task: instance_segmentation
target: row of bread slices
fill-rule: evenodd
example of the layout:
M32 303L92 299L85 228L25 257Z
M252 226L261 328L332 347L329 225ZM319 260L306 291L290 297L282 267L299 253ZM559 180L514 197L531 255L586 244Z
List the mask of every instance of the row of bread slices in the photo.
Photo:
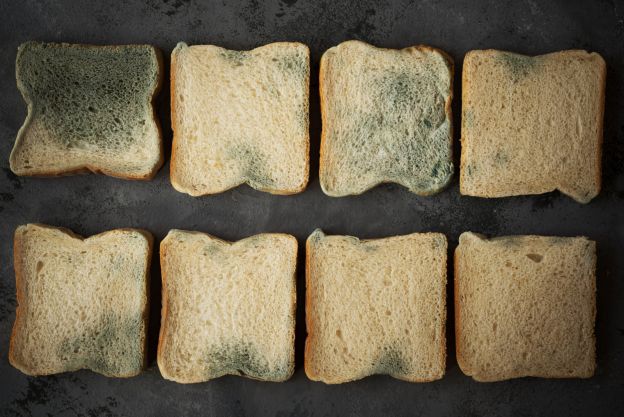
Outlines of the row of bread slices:
M419 233L364 241L350 236L328 236L316 229L306 242L306 324L305 371L310 379L339 384L375 374L387 374L403 380L424 382L442 378L446 370L447 272L447 238L441 233ZM482 382L527 376L565 378L593 376L595 368L595 243L583 237L513 236L488 239L467 231L461 235L455 252L454 301L457 360L463 372ZM204 233L172 230L160 244L160 262L162 278L162 312L157 361L162 376L181 383L201 382L229 374L271 381L286 381L294 372L297 240L287 234L261 234L231 243ZM10 363L27 374L44 375L86 368L108 376L127 377L139 374L146 364L149 270L153 239L150 233L135 229L118 229L84 239L65 229L29 223L15 232L15 265L18 303L9 354Z
M572 50L533 57L495 50L469 51L463 62L460 193L484 198L543 193L558 189L580 202L588 202L600 192L602 133L606 71L605 61L598 54ZM195 196L217 193L245 183L257 189L276 194L291 194L304 191L309 179L309 50L304 44L283 42L266 45L249 51L233 51L210 45L190 46L180 42L171 55L171 124L174 131L170 172L172 185L178 190ZM451 101L453 93L453 61L445 52L422 45L398 50L377 48L359 41L347 41L326 51L321 58L319 80L322 121L319 173L321 187L330 197L359 194L383 182L399 183L420 196L436 193L448 184L453 174ZM29 114L19 133L9 162L16 175L56 175L88 170L126 178L152 178L164 161L159 124L152 107L162 76L160 52L150 46L99 47L28 42L19 47L16 66L18 85L29 106Z

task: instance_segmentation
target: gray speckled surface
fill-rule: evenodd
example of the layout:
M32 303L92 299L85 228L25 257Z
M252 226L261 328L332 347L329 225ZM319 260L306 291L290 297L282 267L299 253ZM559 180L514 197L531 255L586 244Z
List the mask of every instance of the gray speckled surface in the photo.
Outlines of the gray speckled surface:
M0 415L158 415L432 415L624 415L624 203L624 1L554 2L523 1L470 3L465 1L363 1L353 5L332 1L307 2L293 0L270 2L249 0L236 4L174 0L127 1L113 6L83 2L26 0L0 3L0 211L0 329ZM290 381L276 385L231 376L196 385L180 385L161 379L154 360L160 305L159 267L153 264L149 370L140 376L126 380L105 378L87 371L30 379L10 366L7 359L10 331L14 320L15 294L11 241L15 226L28 222L39 222L68 227L85 236L118 227L133 226L150 229L160 240L171 227L201 230L232 240L265 231L294 233L301 245L314 228L322 227L326 232L376 237L419 231L437 231L446 233L453 251L460 233L469 230L495 235L522 234L586 235L598 242L598 366L596 376L588 380L544 380L527 378L492 384L478 384L462 374L455 362L453 332L449 332L447 377L431 384L411 384L380 375L337 387L308 381L302 369L304 328L302 255L299 262L296 373ZM104 44L153 43L162 49L166 57L180 39L191 43L212 43L235 49L247 49L277 40L297 40L309 45L312 53L311 144L311 183L303 194L285 197L267 195L243 186L216 196L195 199L175 191L168 182L168 163L152 182L133 182L92 175L52 179L16 178L8 170L8 155L27 111L15 84L14 63L17 45L27 40L60 41ZM602 53L608 65L605 125L604 186L602 193L588 205L580 205L558 193L491 200L459 197L457 175L447 190L433 197L416 197L397 185L382 185L360 196L335 199L322 195L317 177L320 124L317 75L320 56L326 48L351 38L395 48L423 43L446 49L455 60L455 162L458 162L460 71L464 52L477 48L500 48L533 55L568 48L584 48ZM158 100L168 158L171 138L167 87ZM451 309L447 328L454 329Z

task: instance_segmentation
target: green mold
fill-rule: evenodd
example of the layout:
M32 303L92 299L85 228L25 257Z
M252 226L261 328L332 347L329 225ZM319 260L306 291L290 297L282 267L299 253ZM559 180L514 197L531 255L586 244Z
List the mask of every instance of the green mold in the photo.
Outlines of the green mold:
M117 150L126 148L136 141L135 130L141 130L152 115L151 98L157 82L159 70L154 48L147 46L96 47L29 42L19 47L16 65L18 84L24 95L32 104L32 118L39 121L44 129L50 132L49 137L59 142L68 149L94 146Z

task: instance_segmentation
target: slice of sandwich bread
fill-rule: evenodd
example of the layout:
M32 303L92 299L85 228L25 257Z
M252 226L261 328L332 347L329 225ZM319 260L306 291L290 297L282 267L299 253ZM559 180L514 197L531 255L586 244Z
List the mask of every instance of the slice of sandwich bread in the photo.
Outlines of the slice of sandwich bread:
M163 163L163 155L160 128L152 103L160 87L162 75L162 60L160 52L154 47L147 45L101 46L31 42L26 42L18 48L16 67L17 84L28 107L27 117L17 136L10 158L10 168L16 175L35 176L51 176L90 171L127 179L151 179Z
M463 64L460 192L465 195L484 197L498 197L546 193L557 189L580 203L587 203L599 193L601 185L601 167L606 70L606 63L599 54L578 50L569 50L533 57L495 50L478 50L467 53Z
M17 293L16 317L10 343L9 360L12 365L28 375L44 375L86 369L111 377L129 377L139 374L144 368L146 361L146 338L148 311L148 280L153 238L148 232L136 229L117 229L86 238L81 237L66 229L36 224L17 227L14 239L14 259Z
M205 381L229 374L269 381L285 381L294 373L294 341L296 294L295 277L297 242L294 237L284 234L261 234L231 243L203 233L172 230L162 242L160 256L162 276L162 318L158 351L158 365L163 378L182 383L193 383Z
M383 182L399 183L420 196L437 193L448 184L453 173L452 154L452 126L451 107L453 75L453 60L445 53L429 46L415 46L399 50L378 48L359 41L347 41L329 49L322 56L320 67L320 86L322 121L322 133L320 157L320 181L322 189L327 195L336 197L361 193Z
M596 312L596 243L584 237L511 236L488 239L475 233L467 232L461 235L455 254L455 323L457 360L463 372L478 381L497 381L528 376L548 378L588 378L595 373L595 344L594 327Z
M244 183L256 189L275 194L294 194L302 191L307 186L309 166L309 148L308 115L310 63L308 46L298 43L277 42L248 51L234 51L211 45L187 45L180 42L171 55L171 98L173 138L171 167L171 182L176 190L195 196L219 193Z
M305 371L310 379L335 384L356 380L375 374L387 374L395 378L413 382L426 382L442 378L445 372L446 348L445 344L447 244L445 235L437 233L417 233L380 239L364 240L349 236L327 236L317 229L307 240L306 255L306 325L308 334L305 347Z

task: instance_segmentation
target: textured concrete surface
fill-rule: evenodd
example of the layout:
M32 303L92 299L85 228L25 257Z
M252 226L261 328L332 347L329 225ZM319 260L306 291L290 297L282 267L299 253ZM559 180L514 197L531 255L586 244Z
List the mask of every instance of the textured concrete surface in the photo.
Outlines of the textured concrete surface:
M579 2L497 1L476 3L464 1L361 1L350 5L340 1L270 1L248 0L240 3L157 0L115 2L115 6L86 2L26 0L0 3L0 98L0 264L0 415L122 415L126 416L243 415L414 415L443 416L624 415L624 184L624 1ZM297 371L286 384L265 383L234 377L193 385L180 385L161 379L154 358L160 310L159 267L153 264L149 371L132 379L110 379L85 371L40 378L27 377L9 365L7 355L16 302L12 257L12 234L17 224L39 222L68 227L85 236L118 227L133 226L150 229L160 240L171 227L205 231L232 240L265 231L293 233L301 244L317 226L329 233L376 237L419 231L445 232L453 251L460 233L469 230L495 235L516 234L586 235L598 242L598 369L595 377L588 380L544 380L527 378L500 383L480 384L463 375L456 364L452 331L448 333L448 362L446 378L430 384L411 384L380 375L340 386L327 386L307 380L302 367L304 328L304 275L300 256L298 280ZM308 44L312 50L311 149L311 183L303 194L285 197L267 195L243 186L214 197L194 198L178 193L169 185L167 164L152 182L133 182L92 175L50 179L17 178L8 170L8 155L27 111L15 84L14 63L17 44L31 39L102 44L153 43L168 55L178 41L218 44L230 48L247 49L273 41L296 40ZM556 192L545 195L486 200L459 196L457 176L447 190L433 197L416 197L397 185L382 185L358 197L333 199L321 194L317 175L320 128L317 71L321 52L341 41L355 38L391 48L423 43L447 50L455 59L455 159L458 163L460 72L464 52L477 48L499 48L531 54L581 47L601 53L608 65L603 192L588 205L580 205ZM168 91L166 87L158 100L168 155L170 147ZM454 329L452 306L447 328Z

